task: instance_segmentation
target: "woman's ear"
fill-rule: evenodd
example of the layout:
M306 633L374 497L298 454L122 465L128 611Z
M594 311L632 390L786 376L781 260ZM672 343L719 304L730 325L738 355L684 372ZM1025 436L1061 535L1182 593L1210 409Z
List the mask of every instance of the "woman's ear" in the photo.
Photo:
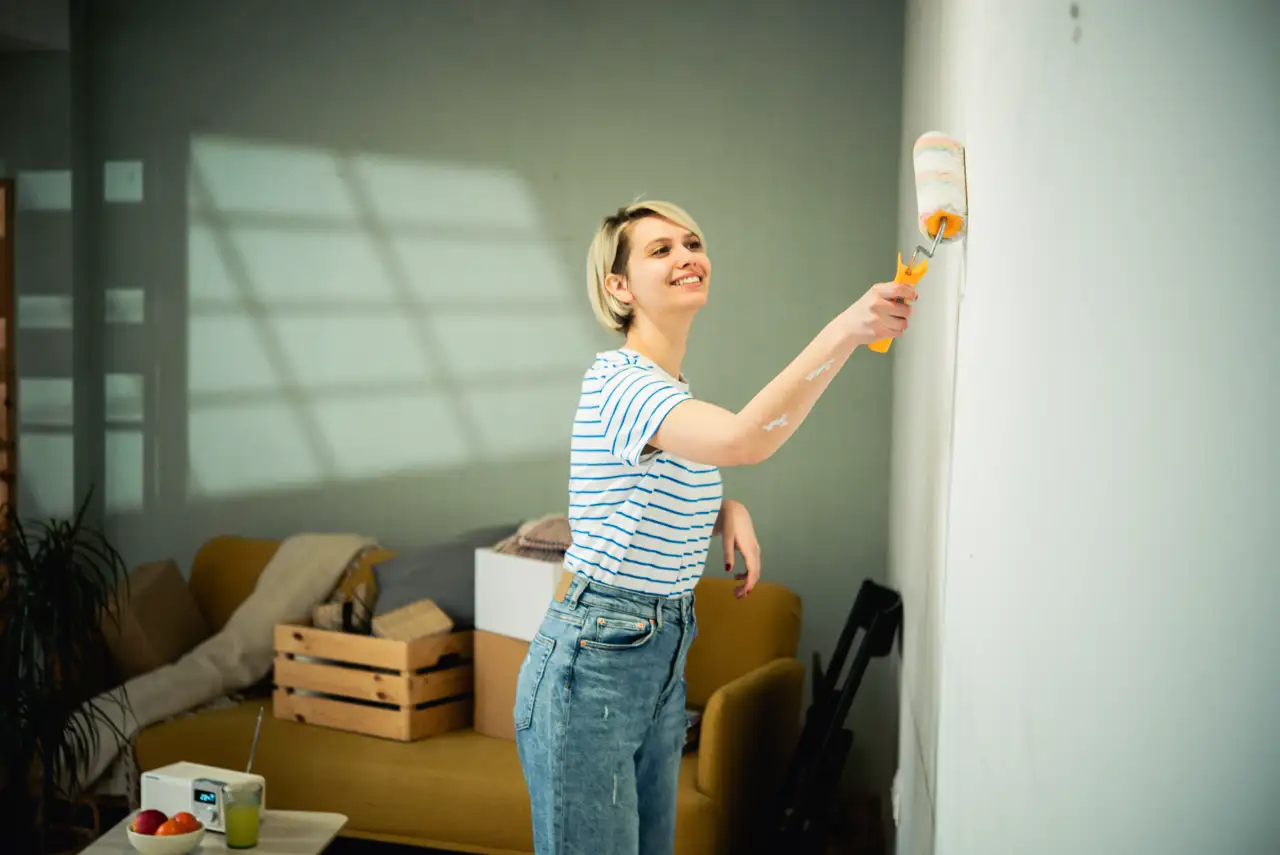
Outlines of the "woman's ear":
M628 285L624 276L610 273L606 276L604 284L607 292L621 302L628 304L632 302L633 296L629 289Z

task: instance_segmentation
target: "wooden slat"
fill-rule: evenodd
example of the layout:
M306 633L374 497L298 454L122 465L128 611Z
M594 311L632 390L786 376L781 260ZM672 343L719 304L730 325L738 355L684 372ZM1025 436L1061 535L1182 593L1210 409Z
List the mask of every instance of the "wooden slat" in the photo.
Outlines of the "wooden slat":
M293 694L278 688L273 694L273 713L275 717L306 724L324 726L342 730L357 732L394 740L407 741L410 737L409 719L405 712L400 710L385 710L328 699Z
M416 705L435 700L462 695L468 695L472 693L474 686L473 666L469 665L462 665L457 667L429 673L411 675L408 679L409 704Z
M409 704L415 687L410 682L419 678L411 678L401 674L392 675L334 666L326 664L297 661L284 654L276 656L274 668L274 680L277 686L344 696L382 703Z
M314 726L320 726L400 741L412 741L468 726L473 720L474 715L472 698L468 698L423 709L386 710L364 706L353 703L292 693L284 689L277 689L273 696L273 714L276 718Z
M278 625L275 630L275 648L278 653L288 653L321 659L333 660L402 671L409 670L406 644L372 637L295 625Z
M438 665L441 658L451 654L458 654L462 660L470 660L473 656L473 640L474 636L472 631L463 631L425 637L406 643L407 650L405 667L407 671L415 672Z
M409 738L414 740L437 734L468 727L474 720L473 700L470 698L420 710L414 710L410 713Z

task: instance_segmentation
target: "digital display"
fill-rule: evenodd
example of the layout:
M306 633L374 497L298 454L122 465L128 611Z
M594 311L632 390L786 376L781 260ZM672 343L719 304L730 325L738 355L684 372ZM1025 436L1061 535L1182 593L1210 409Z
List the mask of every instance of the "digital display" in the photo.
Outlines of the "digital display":
M196 801L206 804L217 804L217 795L215 791L200 789L194 789Z

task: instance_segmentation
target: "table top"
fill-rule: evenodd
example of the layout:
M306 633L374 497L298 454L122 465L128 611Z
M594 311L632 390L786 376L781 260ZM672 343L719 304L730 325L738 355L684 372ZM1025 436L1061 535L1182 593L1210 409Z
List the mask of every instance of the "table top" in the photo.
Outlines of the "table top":
M227 849L224 834L207 831L194 854L231 852L240 855L320 855L347 822L347 817L341 814L303 811L288 811L267 809L263 811L257 848L245 850ZM80 855L139 855L129 841L126 831L135 814L130 814L83 851Z

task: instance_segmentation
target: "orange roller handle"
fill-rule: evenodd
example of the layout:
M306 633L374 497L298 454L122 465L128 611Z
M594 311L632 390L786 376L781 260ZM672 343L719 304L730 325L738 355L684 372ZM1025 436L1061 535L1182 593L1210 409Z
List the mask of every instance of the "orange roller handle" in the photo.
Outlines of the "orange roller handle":
M901 253L899 252L897 262L897 272L893 281L900 284L916 285L928 270L928 259L922 258L911 268L906 267L902 261ZM892 343L893 338L885 338L872 343L868 346L870 350L879 353L887 353Z

